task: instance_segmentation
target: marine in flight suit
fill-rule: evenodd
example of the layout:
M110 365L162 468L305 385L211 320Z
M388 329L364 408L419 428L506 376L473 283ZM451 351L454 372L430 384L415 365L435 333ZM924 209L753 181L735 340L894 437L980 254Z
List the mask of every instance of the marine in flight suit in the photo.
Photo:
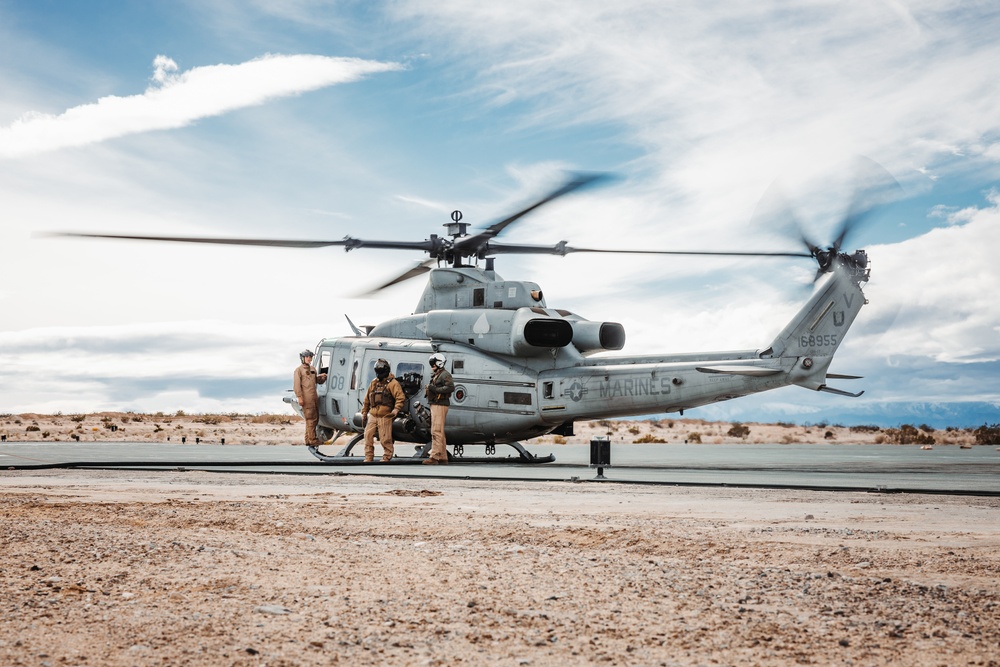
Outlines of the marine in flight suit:
M305 349L300 355L301 364L294 371L293 380L294 392L301 407L306 421L306 429L304 442L308 446L318 446L322 444L317 435L319 412L317 384L325 382L327 377L325 373L319 374L311 364L314 352Z
M365 426L364 436L365 462L374 461L374 440L376 429L383 449L382 462L391 461L394 454L394 444L392 432L392 423L405 403L405 395L399 383L391 373L389 362L380 358L375 365L376 378L369 385L362 408L362 422Z
M432 369L432 376L426 388L425 392L430 404L432 445L429 457L422 462L426 464L448 464L448 454L446 449L445 422L450 403L449 398L455 387L452 376L444 367L447 359L441 353L436 353L428 359Z

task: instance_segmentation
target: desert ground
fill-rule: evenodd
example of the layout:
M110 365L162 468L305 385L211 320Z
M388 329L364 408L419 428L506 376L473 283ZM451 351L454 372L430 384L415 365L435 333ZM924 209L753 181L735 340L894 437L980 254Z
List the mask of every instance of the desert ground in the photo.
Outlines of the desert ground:
M188 471L1 470L0 483L0 666L67 665L560 665L1000 665L1000 499L882 494L440 479L228 474ZM302 442L303 421L291 415L153 415L102 413L91 415L1 415L0 432L10 441L70 441L193 442L272 445ZM678 420L577 423L575 436L540 438L545 443L587 443L592 436L610 434L617 442L883 443L887 430L825 425L741 424ZM973 441L971 430L918 431L939 444L966 445Z
M10 441L107 441L192 443L257 444L266 445L301 443L303 438L304 424L302 418L292 414L230 415L143 414L126 412L104 412L95 414L75 415L8 414L0 416L0 434ZM864 444L892 442L892 430L872 426L812 425L712 422L696 419L678 419L581 421L574 424L574 436L547 435L528 442L539 444L561 444L588 443L594 435L608 435L617 443L664 442L668 443L701 442L706 444L741 443L773 444L818 443ZM972 430L952 428L925 431L913 426L916 438L932 439L934 444L970 445L976 441ZM737 435L733 427L740 427Z
M451 479L398 480L361 476L310 477L165 471L0 471L0 664L7 666L118 665L654 665L1000 665L1000 498L633 486L592 483L497 482Z

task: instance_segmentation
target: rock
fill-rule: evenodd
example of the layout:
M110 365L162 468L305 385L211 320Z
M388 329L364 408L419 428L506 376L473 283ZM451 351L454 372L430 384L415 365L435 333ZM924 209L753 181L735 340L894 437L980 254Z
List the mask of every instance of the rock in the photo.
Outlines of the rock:
M279 605L261 605L254 608L254 612L271 615L285 615L293 613L290 609Z

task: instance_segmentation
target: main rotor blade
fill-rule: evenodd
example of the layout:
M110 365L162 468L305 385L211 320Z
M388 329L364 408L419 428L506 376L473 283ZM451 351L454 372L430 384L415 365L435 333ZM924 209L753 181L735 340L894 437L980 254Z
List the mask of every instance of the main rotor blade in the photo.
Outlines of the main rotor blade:
M547 203L572 192L588 187L595 186L612 180L613 175L605 173L593 173L575 172L563 184L532 204L500 221L490 225L485 231L457 240L455 244L455 249L465 255L469 255L483 247L487 242L501 233L509 226L524 216Z
M433 248L433 243L429 240L413 242L364 240L350 237L335 241L277 239L256 239L196 237L154 236L137 235L55 232L45 235L60 237L142 240L164 242L198 243L299 248L314 248L334 246L343 246L347 251L359 248L419 250L430 252Z
M617 249L582 248L570 246L563 242L550 246L522 244L510 244L491 242L484 248L484 255L499 254L548 254L564 256L573 253L639 254L658 255L691 255L714 256L749 256L792 257L812 257L810 253L787 251L713 251L679 250Z
M381 284L371 288L357 295L359 298L371 296L380 291L394 285L429 272L432 267L437 264L437 259L428 259L405 271L393 278Z

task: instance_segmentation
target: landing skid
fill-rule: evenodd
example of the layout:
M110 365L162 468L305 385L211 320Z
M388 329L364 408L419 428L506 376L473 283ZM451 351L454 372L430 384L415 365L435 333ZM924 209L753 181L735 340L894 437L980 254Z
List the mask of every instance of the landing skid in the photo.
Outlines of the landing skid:
M537 464L555 462L555 455L537 456L528 451L519 442L485 445L486 457L465 456L466 445L454 445L450 447L449 463L495 464L500 463ZM328 455L320 452L318 446L309 446L308 450L318 459L326 463L344 465L404 465L421 464L428 454L430 449L429 443L417 447L416 451L412 456L402 457L398 456L385 463L378 460L370 463L365 463L362 456L355 456L352 451L354 447L363 441L363 435L357 435L334 455ZM499 457L495 455L497 444L505 445L514 449L518 456Z

